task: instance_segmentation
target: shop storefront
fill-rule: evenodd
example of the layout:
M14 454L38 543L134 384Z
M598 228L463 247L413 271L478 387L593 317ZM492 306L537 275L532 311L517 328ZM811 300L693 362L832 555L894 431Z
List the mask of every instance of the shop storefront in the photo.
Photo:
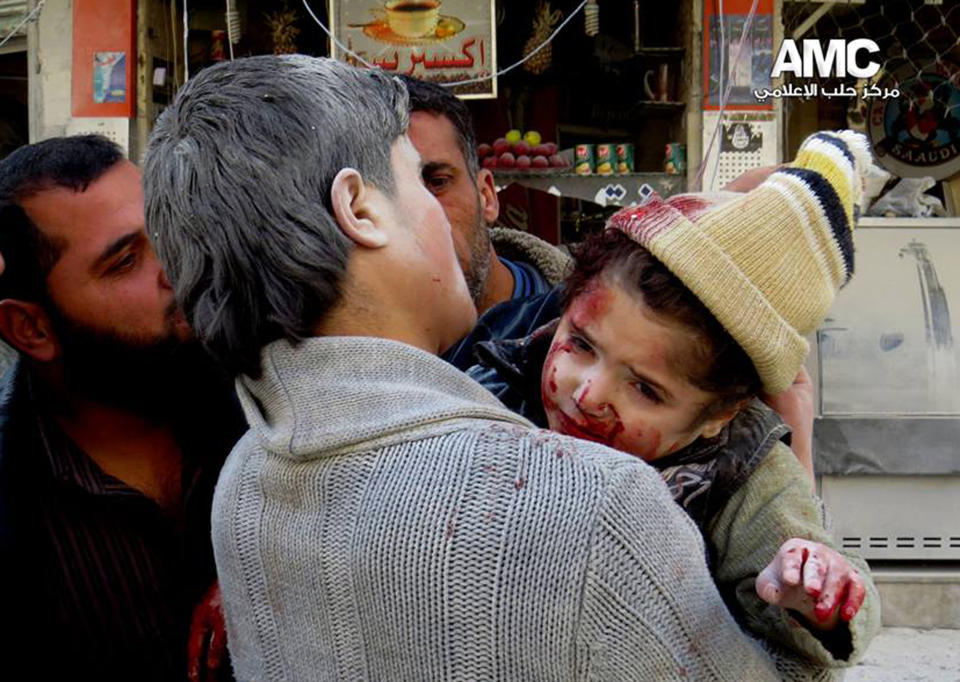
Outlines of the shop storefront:
M531 2L444 2L428 35L403 36L390 27L387 6L395 3L253 0L75 0L70 7L56 3L43 8L35 31L36 51L45 69L34 79L33 138L89 131L105 134L121 143L135 160L141 158L152 123L188 75L220 60L256 54L295 52L325 57L331 53L330 29L345 49L333 45L335 56L436 80L475 79L461 88L475 117L478 141L492 143L512 130L538 132L542 142L566 151L567 168L495 169L506 207L502 218L511 226L527 229L554 243L573 240L600 226L610 207L639 202L653 190L666 194L685 190L700 147L701 54L700 33L702 3L689 0L670 5L629 0ZM589 176L572 173L576 146L590 145ZM529 57L525 63L492 80L480 79ZM596 10L594 26L586 26L584 15ZM611 166L597 159L597 152L611 154ZM618 145L625 157L615 159ZM65 28L73 43L63 40ZM531 55L548 38L546 46Z
M818 386L817 453L822 495L833 512L840 542L876 562L924 562L948 583L950 562L960 562L960 213L960 2L912 0L853 2L792 2L785 0L682 0L672 3L632 0L586 0L438 2L219 0L48 0L13 54L0 50L0 83L19 84L30 61L30 139L67 133L100 132L118 141L140 160L153 122L189 75L221 60L266 53L331 54L330 30L340 43L334 56L450 83L459 81L475 119L477 135L501 191L501 221L556 243L576 241L601 226L613 208L643 201L652 191L716 190L745 169L789 159L806 136L819 129L855 128L869 135L879 161L894 175L858 232L857 275L839 298L829 321L810 341L814 351L808 366ZM944 605L927 625L960 625L956 606ZM526 154L494 144L513 130L529 147ZM0 21L15 4L22 14L42 3L0 2ZM879 67L864 77L846 61ZM872 41L865 53L846 50L856 40ZM553 143L552 154L529 154L538 146ZM804 41L817 41L817 53L807 51Z
M960 44L960 6L956 3L897 2L846 4L784 3L784 36L817 41L871 39L876 43L879 68L870 78L785 77L782 102L787 156L805 135L817 129L847 127L867 133L879 162L894 176L857 231L857 275L838 297L830 318L817 334L812 368L818 370L820 419L816 423L817 468L822 475L822 497L834 515L839 542L858 551L882 568L876 575L884 596L885 619L890 623L958 627L960 612L947 596L959 579L948 568L960 558L960 383L958 347L960 292L960 217ZM790 84L818 88L819 97L786 96Z

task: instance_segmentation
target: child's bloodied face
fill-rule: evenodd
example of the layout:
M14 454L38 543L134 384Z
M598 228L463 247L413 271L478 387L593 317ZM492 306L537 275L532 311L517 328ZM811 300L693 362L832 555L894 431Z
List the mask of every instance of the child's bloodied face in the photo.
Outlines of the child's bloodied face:
M713 437L729 418L703 419L704 409L716 396L692 385L686 378L683 361L696 341L694 333L655 314L635 295L630 294L617 284L598 277L571 304L562 318L544 366L541 381L542 398L550 429L568 435L598 442L650 461L674 452L702 436Z

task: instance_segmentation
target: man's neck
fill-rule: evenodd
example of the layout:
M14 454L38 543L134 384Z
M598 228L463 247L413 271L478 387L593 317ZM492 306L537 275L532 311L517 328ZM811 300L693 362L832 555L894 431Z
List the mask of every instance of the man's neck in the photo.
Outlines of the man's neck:
M477 305L479 315L481 315L493 306L508 300L512 298L515 285L514 276L510 269L498 258L494 252L491 257L490 269L483 294Z
M68 396L60 403L65 409L56 410L52 417L74 443L105 472L154 500L166 512L175 513L181 503L181 452L171 426L121 408L86 399Z
M345 286L346 291L339 302L325 314L322 320L315 324L313 331L314 336L362 336L387 339L405 343L435 355L439 354L441 349L439 336L427 326L411 322L411 316L400 309L399 305L377 305L376 301L381 297L371 294L358 297L350 292L349 287Z

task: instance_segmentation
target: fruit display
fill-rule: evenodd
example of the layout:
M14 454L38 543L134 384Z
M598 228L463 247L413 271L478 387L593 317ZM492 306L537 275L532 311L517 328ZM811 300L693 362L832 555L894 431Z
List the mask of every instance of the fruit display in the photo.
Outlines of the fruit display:
M507 132L504 136L494 140L492 144L482 143L478 145L477 152L482 167L502 171L524 172L531 173L558 172L569 169L569 163L559 152L557 144L553 142L543 142L541 134L533 129L525 132L514 129Z

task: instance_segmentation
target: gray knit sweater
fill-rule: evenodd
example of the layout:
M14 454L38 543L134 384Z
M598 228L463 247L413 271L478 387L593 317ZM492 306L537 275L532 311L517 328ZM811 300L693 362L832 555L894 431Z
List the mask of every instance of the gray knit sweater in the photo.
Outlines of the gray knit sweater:
M368 338L312 338L295 347L281 340L263 349L263 378L236 382L251 429L235 447L222 472L214 500L213 537L234 670L239 680L646 680L691 679L760 680L777 678L771 662L728 614L707 571L699 533L671 499L658 473L638 460L600 446L534 428L509 411L478 384L434 356L398 342Z

